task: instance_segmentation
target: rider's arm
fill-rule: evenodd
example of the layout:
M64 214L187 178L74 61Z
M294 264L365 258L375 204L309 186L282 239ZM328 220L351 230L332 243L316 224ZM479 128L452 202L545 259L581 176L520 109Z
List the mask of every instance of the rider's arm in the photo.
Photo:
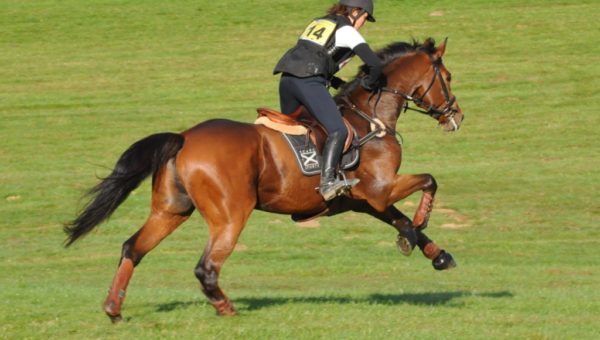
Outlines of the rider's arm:
M383 65L379 57L374 53L360 33L351 26L345 26L336 31L336 46L350 48L355 54L359 56L366 65L368 69L368 75L363 83L367 88L372 90L382 83L382 77Z
M382 73L383 69L383 65L380 59L371 49L367 43L363 43L358 45L354 48L354 52L364 61L368 68L368 76L364 83L368 89L375 89L380 85L381 81Z

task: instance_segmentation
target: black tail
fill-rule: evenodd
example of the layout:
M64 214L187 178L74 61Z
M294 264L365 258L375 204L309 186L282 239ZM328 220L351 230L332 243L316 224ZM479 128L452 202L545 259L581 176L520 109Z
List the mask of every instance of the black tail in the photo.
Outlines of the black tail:
M85 235L110 216L117 208L142 181L151 174L155 174L168 160L174 157L183 145L184 137L178 134L170 133L162 133L149 136L131 145L128 150L123 153L117 162L111 174L90 190L88 195L93 197L85 208L75 220L65 225L64 230L69 236L65 242L65 247L69 246L81 237Z

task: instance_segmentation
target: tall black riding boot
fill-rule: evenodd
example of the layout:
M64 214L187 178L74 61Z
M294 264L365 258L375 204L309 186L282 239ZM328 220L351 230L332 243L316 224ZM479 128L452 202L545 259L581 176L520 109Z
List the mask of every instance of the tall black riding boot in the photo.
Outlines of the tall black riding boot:
M343 151L344 143L344 139L339 132L334 132L328 136L326 143L323 150L322 159L322 166L320 186L319 191L326 201L328 201L343 193L359 182L358 178L345 181L337 179L337 167Z

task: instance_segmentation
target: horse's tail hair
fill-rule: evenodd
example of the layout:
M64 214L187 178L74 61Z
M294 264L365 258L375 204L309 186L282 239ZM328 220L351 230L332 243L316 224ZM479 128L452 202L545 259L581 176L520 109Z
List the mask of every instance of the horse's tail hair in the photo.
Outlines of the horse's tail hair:
M174 158L183 145L184 141L183 135L172 133L162 133L152 135L138 141L132 145L121 155L109 177L104 178L86 194L92 198L76 219L65 224L64 231L68 236L65 242L65 247L69 246L81 237L85 235L109 217L128 196L132 191L138 187L143 180L151 174L155 175L169 159Z

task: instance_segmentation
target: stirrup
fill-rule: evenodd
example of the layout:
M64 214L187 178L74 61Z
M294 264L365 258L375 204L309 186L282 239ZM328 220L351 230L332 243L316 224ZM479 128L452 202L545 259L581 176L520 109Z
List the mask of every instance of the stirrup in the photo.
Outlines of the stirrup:
M336 197L344 194L350 190L354 186L360 182L360 180L356 178L350 180L346 178L343 172L340 172L343 180L336 179L332 182L322 183L319 188L319 192L323 197L325 201L329 201Z

